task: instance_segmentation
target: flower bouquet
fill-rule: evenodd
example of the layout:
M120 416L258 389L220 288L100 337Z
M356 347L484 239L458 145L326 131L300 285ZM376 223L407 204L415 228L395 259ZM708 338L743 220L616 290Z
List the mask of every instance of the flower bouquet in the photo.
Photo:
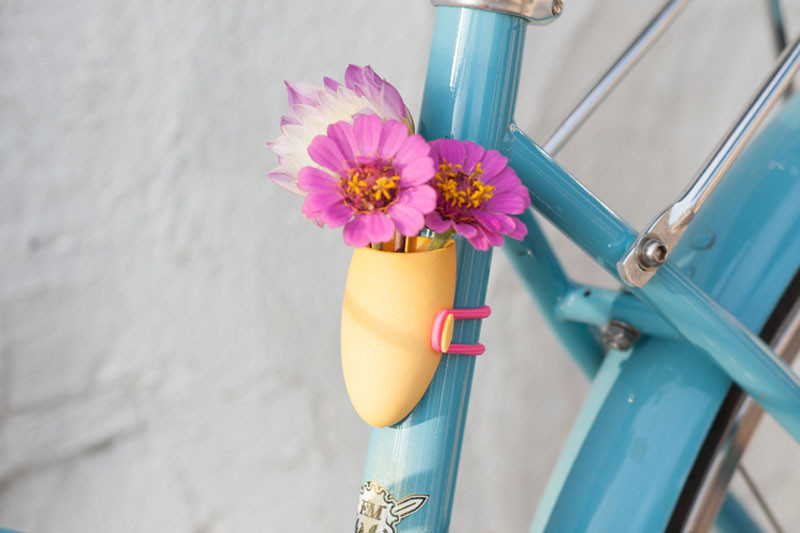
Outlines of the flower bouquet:
M344 378L353 407L366 422L379 427L394 424L403 419L421 399L435 373L441 353L450 349L454 313L447 314L455 299L456 235L480 251L502 244L504 236L522 240L528 229L513 215L522 213L530 204L528 192L500 152L486 149L472 142L449 139L427 140L414 132L414 122L398 91L368 67L348 66L343 84L326 77L322 86L286 82L290 113L281 118L281 135L267 145L278 157L279 165L268 177L286 190L306 197L301 212L320 226L343 227L344 242L355 248L346 283L342 314L341 349Z

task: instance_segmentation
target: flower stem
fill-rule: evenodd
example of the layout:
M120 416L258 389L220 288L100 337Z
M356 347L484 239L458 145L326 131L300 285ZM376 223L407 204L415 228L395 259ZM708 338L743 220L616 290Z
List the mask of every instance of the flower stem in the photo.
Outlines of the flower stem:
M452 237L455 232L452 228L443 233L435 233L435 234L428 247L428 251L431 251L442 248Z
M393 251L396 253L402 253L405 251L406 237L401 234L398 230L395 230L393 246Z

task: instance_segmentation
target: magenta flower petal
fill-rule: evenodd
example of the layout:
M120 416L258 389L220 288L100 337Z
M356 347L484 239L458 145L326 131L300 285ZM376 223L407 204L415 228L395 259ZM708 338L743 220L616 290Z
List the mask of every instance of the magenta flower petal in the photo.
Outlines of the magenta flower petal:
M515 221L516 219L511 216L507 215L503 213L493 213L492 217L498 225L498 229L494 230L505 235L509 235L516 228Z
M401 183L405 186L415 186L427 183L435 174L436 170L432 159L426 157L415 160L403 167L401 171Z
M480 210L476 209L472 211L472 215L476 220L478 222L490 230L496 232L501 230L501 224L496 215L492 214L492 215Z
M517 240L522 240L527 234L528 230L524 223L519 219L514 217L510 217L514 224L514 229L507 233L508 236Z
M357 149L355 134L351 125L343 120L329 126L327 130L327 136L333 140L342 156L343 160L354 160Z
M408 115L405 104L396 88L378 76L371 67L367 66L362 68L355 65L349 65L345 73L345 86L352 91L373 101L379 101L388 114L405 123Z
M314 138L311 144L308 148L308 152L313 161L335 172L341 169L344 161L344 157L337 145L330 137L320 135Z
M502 246L504 241L503 235L500 233L488 231L484 228L477 228L484 233L489 242L493 246Z
M303 214L331 227L344 226L343 234L346 244L357 246L390 240L396 229L407 236L415 235L423 228L425 215L435 209L437 193L427 182L434 174L435 168L426 143L409 145L406 165L400 168L393 157L383 153L376 147L381 146L391 153L395 147L404 147L409 137L408 130L400 123L391 120L385 124L376 115L356 117L353 124L341 121L328 127L328 135L315 137L308 151L313 160L326 168L306 166L299 171L297 185L308 194L303 205Z
M384 157L389 158L394 156L408 136L408 130L406 126L396 121L388 121L383 127L380 137L378 148L378 154Z
M275 184L284 189L288 191L296 194L301 191L299 190L295 179L291 176L282 172L277 171L273 171L268 174L268 176Z
M506 166L508 163L508 158L504 157L498 152L494 150L487 150L481 161L481 166L488 182L490 181L496 176L503 172L509 171L516 176L511 168Z
M396 203L388 208L387 212L394 224L401 233L406 236L414 236L418 234L425 224L424 216L418 210L401 203Z
M343 85L330 78L324 78L322 86L296 82L285 82L289 104L289 112L280 118L281 135L266 145L277 156L279 165L274 171L274 183L296 194L304 195L304 191L292 183L300 169L309 166L320 166L337 172L339 168L330 168L331 159L337 159L337 154L317 153L318 158L328 163L321 163L312 157L308 150L317 135L326 135L328 126L343 121L352 124L358 116L374 115L384 122L396 121L404 125L408 132L413 132L413 121L396 89L368 67L353 66L346 71L347 84ZM396 134L387 134L387 140L380 146L391 152L399 150L396 143L400 141ZM352 159L342 136L334 134L339 150L347 161ZM359 155L371 157L377 155L373 149ZM367 137L368 143L374 143L374 139Z
M354 212L352 208L341 202L337 202L322 209L319 216L324 222L324 223L333 228L341 227L353 217Z
M466 150L461 141L450 139L443 139L439 141L439 149L441 157L443 160L455 165L456 164L463 165L466 155Z
M473 247L478 250L485 251L489 249L491 245L486 233L482 228L472 227L474 231L473 235L468 236L464 235Z
M431 148L422 136L416 134L410 136L406 139L398 150L395 156L394 161L398 166L402 167L419 158L429 156Z
M431 157L437 162L441 160L441 156L439 148L439 142L440 141L436 140L428 143Z
M437 195L434 189L428 185L412 187L403 190L399 196L398 201L402 203L412 205L423 214L432 212L435 208Z
M355 118L354 125L355 137L360 155L369 157L377 155L377 150L382 128L382 122L379 116L373 115L361 115Z
M505 169L513 173L511 169L506 167L507 163L507 159L498 152L494 150L487 150L484 155L481 161L482 169L483 170L486 182L490 182L492 178Z
M431 142L431 153L437 162L436 175L431 181L437 192L437 205L434 211L426 216L428 226L439 233L444 228L451 227L460 235L466 238L477 249L483 250L503 244L504 235L520 239L527 233L527 227L510 215L522 213L530 204L529 194L512 169L507 166L507 159L495 150L485 150L472 142L443 139Z
M473 224L463 223L454 223L453 226L457 233L467 238L471 238L479 234L478 227Z
M333 204L341 202L342 198L335 190L330 192L311 192L305 199L305 206L306 204L311 211L321 211Z
M495 196L486 203L487 207L493 210L513 214L521 214L530 204L530 199L526 202L524 197L514 194L504 194Z
M298 187L305 191L310 192L318 191L325 192L334 191L338 189L336 180L328 174L314 167L304 167L298 174Z
M304 203L301 209L301 212L304 216L313 221L320 227L324 227L324 223L319 219L321 213L317 210L312 209L304 202Z
M484 175L488 177L484 181L505 192L508 189L514 189L520 185L520 181L514 171L510 167L506 167L489 177L488 172Z
M383 101L390 110L394 113L404 117L408 115L405 105L399 92L396 88L387 82L384 84L383 91Z
M379 99L381 96L381 80L371 67L367 65L361 69L361 80L356 82L354 89L358 93L360 89L367 96L372 99Z
M453 226L453 222L450 220L445 220L437 211L433 211L425 216L426 225L435 232L440 233L444 233Z
M334 93L336 93L341 85L339 82L328 77L323 77L323 83L325 88Z
M363 95L363 86L364 82L363 77L363 68L356 65L350 64L346 69L344 78L346 87L356 92L356 94Z
M295 117L283 115L281 117L280 126L282 127L288 125L298 125L301 123ZM269 142L268 145L270 145Z
M296 105L301 104L314 106L318 104L319 101L318 96L319 88L313 85L301 82L291 82L285 81L288 97L290 107Z
M382 213L372 213L374 214L364 215L368 222L370 230L370 242L384 242L389 240L394 236L395 227L390 218Z
M478 162L480 162L485 152L484 148L477 144L466 141L463 144L466 152L463 167L466 171L474 171Z
M394 226L391 221L385 214L377 213L364 214L353 218L350 222L346 224L343 234L344 238L346 244L356 247L362 247L372 242L384 242L390 240L394 232Z
M362 247L366 246L370 243L370 239L367 233L366 222L363 216L356 216L345 225L343 233L344 240L347 245L355 247Z

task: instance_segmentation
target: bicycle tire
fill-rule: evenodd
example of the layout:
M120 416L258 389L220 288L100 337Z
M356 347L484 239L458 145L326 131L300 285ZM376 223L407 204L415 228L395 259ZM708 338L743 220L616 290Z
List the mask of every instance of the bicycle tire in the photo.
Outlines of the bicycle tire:
M735 468L758 425L763 411L753 402L748 402L748 395L736 384L732 384L721 405L691 469L668 523L666 531L704 531L709 529L720 510ZM798 269L759 333L759 337L773 348L779 340L783 339L782 344L787 347L781 357L791 364L800 348L800 289L800 269ZM747 432L738 446L733 449L726 445L743 432ZM728 462L719 458L724 453L733 453L738 456ZM742 424L743 416L753 418L750 424Z

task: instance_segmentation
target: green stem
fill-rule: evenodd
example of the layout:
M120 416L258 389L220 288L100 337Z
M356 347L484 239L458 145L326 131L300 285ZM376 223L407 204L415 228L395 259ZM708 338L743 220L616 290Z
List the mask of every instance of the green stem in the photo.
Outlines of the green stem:
M436 233L430 243L427 250L431 251L442 248L452 237L455 232L452 228L443 233Z

